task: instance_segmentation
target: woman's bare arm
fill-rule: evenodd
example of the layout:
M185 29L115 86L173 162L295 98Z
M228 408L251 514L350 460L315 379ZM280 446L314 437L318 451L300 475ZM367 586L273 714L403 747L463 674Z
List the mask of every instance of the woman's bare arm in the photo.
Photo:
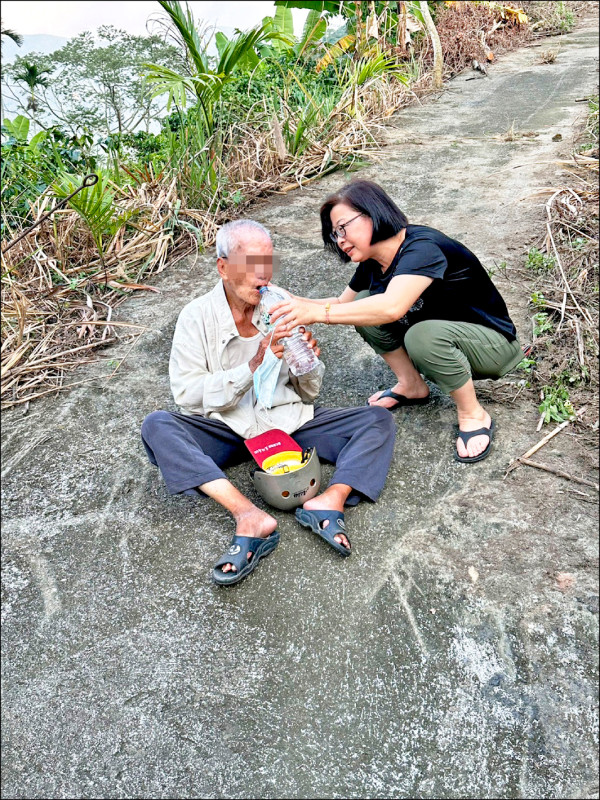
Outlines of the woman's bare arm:
M335 304L351 302L357 294L348 285L339 297L322 298L310 298L294 295L289 292L288 293L292 299L308 303L313 303L324 306L328 304Z
M272 309L271 316L272 323L285 316L284 324L289 328L301 325L326 322L326 311L324 307L327 302L331 303L328 322L332 324L342 324L366 326L379 326L402 318L434 279L424 276L403 275L392 278L385 293L350 302L357 294L348 288L341 294L339 304L328 301L319 302L294 299L283 302ZM346 292L352 292L351 298Z

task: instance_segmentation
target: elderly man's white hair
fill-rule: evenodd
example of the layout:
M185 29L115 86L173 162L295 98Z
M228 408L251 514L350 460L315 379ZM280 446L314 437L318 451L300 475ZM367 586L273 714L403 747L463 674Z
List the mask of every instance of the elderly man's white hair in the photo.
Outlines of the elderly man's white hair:
M217 233L216 240L216 247L217 257L228 258L230 253L234 250L238 244L240 234L253 231L259 232L271 240L270 232L261 224L253 220L235 220L222 226Z

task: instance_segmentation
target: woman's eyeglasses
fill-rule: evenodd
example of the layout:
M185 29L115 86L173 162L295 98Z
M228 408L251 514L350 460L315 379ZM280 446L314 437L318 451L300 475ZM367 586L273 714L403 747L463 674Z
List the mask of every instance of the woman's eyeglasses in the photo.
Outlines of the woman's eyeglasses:
M330 238L336 243L341 238L346 238L346 229L348 225L359 217L364 215L360 213L346 222L335 227L330 234Z

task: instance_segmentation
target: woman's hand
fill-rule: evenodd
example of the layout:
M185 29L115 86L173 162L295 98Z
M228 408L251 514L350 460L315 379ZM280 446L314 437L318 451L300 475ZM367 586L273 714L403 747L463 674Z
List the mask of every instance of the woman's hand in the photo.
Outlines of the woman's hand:
M287 299L272 308L270 312L270 319L271 323L275 323L279 320L289 331L298 325L308 325L319 321L319 315L322 311L322 305L303 299L296 298Z

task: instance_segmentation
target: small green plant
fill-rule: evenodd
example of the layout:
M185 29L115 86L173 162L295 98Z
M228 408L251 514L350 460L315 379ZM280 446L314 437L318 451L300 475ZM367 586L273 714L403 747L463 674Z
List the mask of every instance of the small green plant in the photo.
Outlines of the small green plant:
M542 309L546 307L546 300L542 292L532 291L530 302L534 307Z
M500 261L502 262L496 263L492 266L487 268L487 272L489 277L493 277L497 272L505 273L507 269L508 265L506 261Z
M556 264L554 257L540 252L537 248L533 247L528 251L526 263L526 267L531 270L537 272L546 272L552 270Z
M552 320L549 318L549 314L545 312L538 312L533 317L534 324L533 329L533 335L537 337L552 331L554 327Z
M570 367L575 369L572 373L569 369L563 370L558 379L560 384L567 387L581 384L582 376L585 381L585 376L588 371L585 367L582 370L579 366L572 362Z
M564 10L564 4L559 4L563 6L561 17L559 24L559 28L561 33L569 33L573 29L575 22L575 18L573 13L569 10Z
M579 251L583 250L586 244L586 240L582 237L576 237L571 240L571 246L573 250Z
M535 369L537 365L536 359L527 357L520 362L517 366L518 369L522 369L528 374L532 374Z
M543 399L539 406L540 413L544 415L544 423L547 424L552 421L559 422L575 418L575 412L569 397L568 389L564 385L560 384L556 386L544 386L542 390Z

